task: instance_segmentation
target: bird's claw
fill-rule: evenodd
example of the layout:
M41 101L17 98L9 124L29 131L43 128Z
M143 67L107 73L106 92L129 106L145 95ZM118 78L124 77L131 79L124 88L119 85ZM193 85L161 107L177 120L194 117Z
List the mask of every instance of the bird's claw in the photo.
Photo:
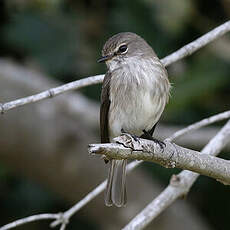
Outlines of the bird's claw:
M137 151L142 150L142 148L140 144L139 137L138 137L135 135L124 132L123 128L121 131L122 131L122 136L120 137L115 138L115 140L116 142L121 144L125 147L131 148L133 151Z

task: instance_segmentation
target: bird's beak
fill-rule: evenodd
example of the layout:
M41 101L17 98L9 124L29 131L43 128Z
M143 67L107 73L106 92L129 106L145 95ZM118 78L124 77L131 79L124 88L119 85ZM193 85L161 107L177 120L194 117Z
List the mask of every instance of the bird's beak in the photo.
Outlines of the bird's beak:
M97 62L99 63L103 63L112 58L112 55L108 55L104 56L98 59Z

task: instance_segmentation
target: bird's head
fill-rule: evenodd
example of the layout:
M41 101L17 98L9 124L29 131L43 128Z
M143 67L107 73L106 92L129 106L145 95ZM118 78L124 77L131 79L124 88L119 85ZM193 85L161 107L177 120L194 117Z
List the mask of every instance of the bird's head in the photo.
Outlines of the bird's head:
M108 39L103 47L102 52L102 57L97 61L100 62L105 62L108 67L109 68L113 66L117 66L118 67L125 63L127 63L132 57L141 58L153 57L155 54L153 50L144 39L137 35L137 34L129 32L123 32L115 35Z

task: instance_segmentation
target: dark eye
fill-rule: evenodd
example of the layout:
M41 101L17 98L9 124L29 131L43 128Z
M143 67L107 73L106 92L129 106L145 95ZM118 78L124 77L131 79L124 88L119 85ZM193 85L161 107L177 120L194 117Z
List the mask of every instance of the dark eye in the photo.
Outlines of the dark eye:
M126 52L128 48L127 45L121 45L119 48L119 53L121 53L121 54Z

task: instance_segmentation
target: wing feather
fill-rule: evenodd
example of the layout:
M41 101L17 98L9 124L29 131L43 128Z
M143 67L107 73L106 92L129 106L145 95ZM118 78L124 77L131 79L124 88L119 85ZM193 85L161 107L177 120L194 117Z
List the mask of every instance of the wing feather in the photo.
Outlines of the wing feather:
M110 87L111 73L109 72L107 72L104 79L102 86L101 97L100 118L100 129L101 139L101 143L106 143L110 142L109 137L109 115L110 101L109 97L110 91Z

